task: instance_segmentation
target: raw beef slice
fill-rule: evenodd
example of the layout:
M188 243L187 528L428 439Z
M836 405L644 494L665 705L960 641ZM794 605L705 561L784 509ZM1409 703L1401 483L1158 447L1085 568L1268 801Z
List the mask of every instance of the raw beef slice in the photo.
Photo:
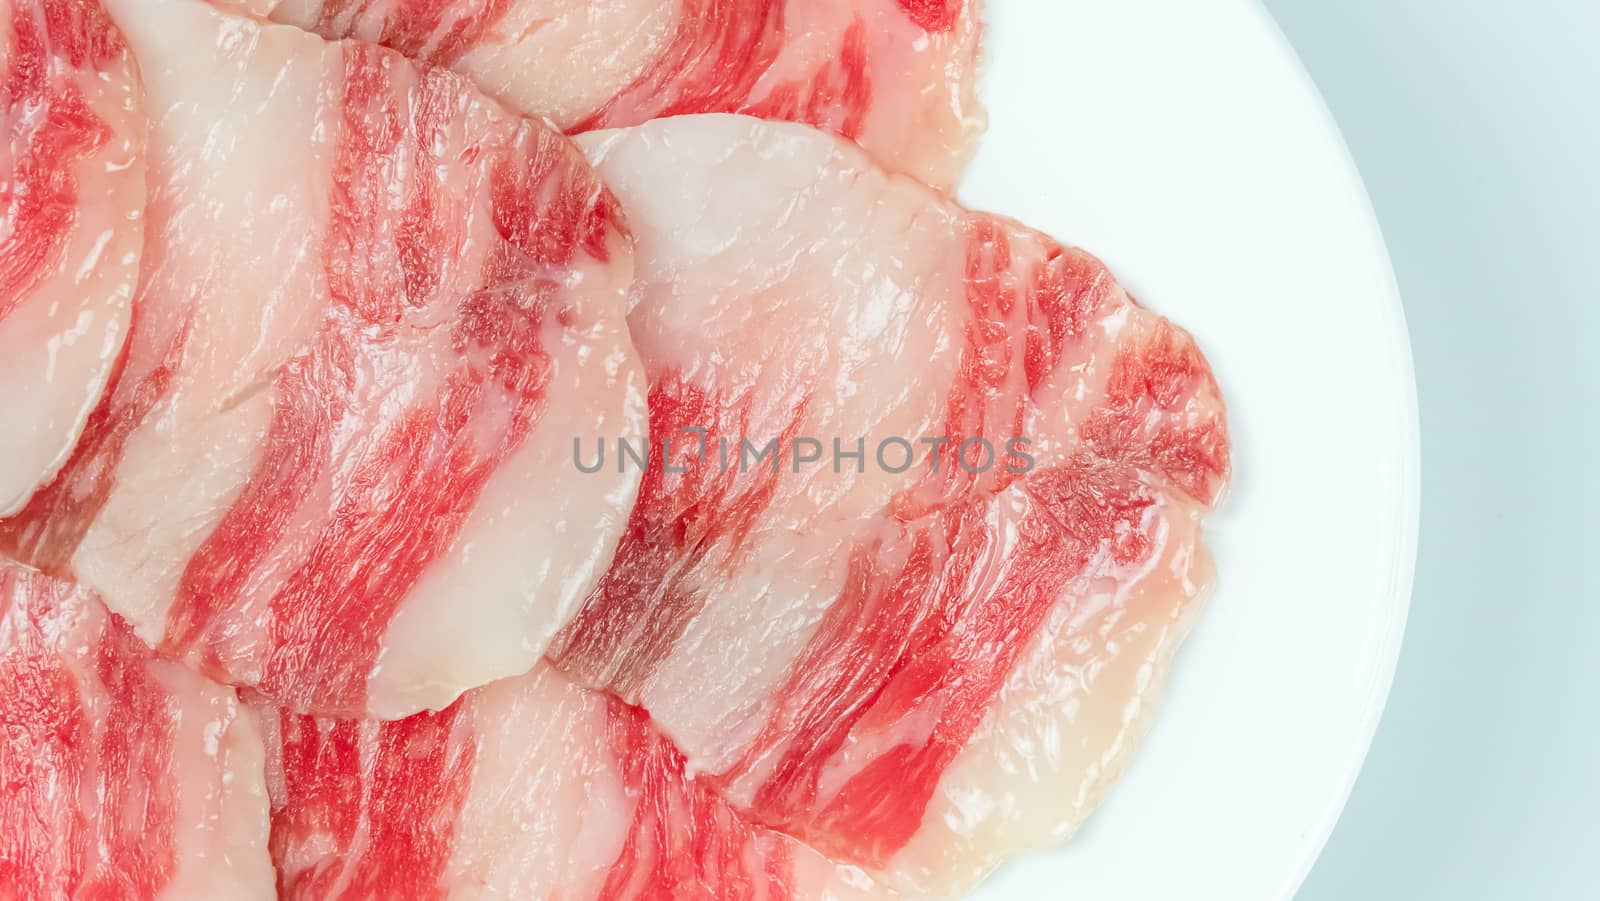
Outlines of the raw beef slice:
M144 150L145 127L133 57L97 0L0 0L0 156L0 516L14 512L60 469L102 392L127 337L130 306L138 274L145 195Z
M636 237L640 283L630 324L649 376L653 461L614 565L552 650L556 662L584 683L646 708L701 775L742 811L835 857L860 863L916 895L962 889L1007 856L1066 832L1086 816L1145 728L1153 695L1213 576L1200 532L1230 469L1223 403L1207 364L1188 334L1132 301L1097 259L1006 220L965 210L911 180L885 174L854 147L808 128L731 116L676 118L579 139L626 209Z
M580 131L637 125L654 118L692 113L737 112L810 124L855 140L890 167L943 188L955 184L984 122L976 92L981 27L979 0L221 0L333 37L357 37L396 48L410 56L454 67L517 110L547 116L565 130Z
M581 474L568 464L573 440L593 430L643 431L644 381L623 320L632 257L614 202L567 139L545 126L508 115L445 69L418 69L394 52L354 42L329 43L295 28L257 25L193 0L107 0L141 62L152 112L150 237L127 363L64 473L0 530L0 547L93 586L150 643L224 682L255 687L300 712L395 717L446 706L468 688L530 669L609 561L637 487L638 473Z
M178 664L156 660L123 621L109 614L92 593L11 562L0 561L0 850L0 899L271 899L274 872L268 854L268 810L262 742L252 712L240 704L233 691L203 679Z
M686 777L682 756L655 732L642 712L599 693L578 688L546 666L530 674L477 689L446 710L397 721L326 720L262 708L268 747L268 785L273 805L272 852L279 871L281 897L288 899L451 898L761 901L881 897L860 871L834 864L789 837L748 824L706 787Z

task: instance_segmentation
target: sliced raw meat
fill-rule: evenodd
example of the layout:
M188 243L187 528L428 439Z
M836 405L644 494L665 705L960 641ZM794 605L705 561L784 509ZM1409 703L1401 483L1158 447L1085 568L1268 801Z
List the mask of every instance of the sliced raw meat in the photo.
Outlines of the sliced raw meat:
M413 57L452 66L516 109L547 116L564 129L578 132L636 125L654 118L694 113L735 112L807 123L855 140L892 169L911 174L939 187L954 184L984 123L976 91L981 25L978 0L408 0L223 0L332 37L357 37L396 48Z
M1212 577L1200 524L1220 495L1230 467L1223 404L1207 365L1187 334L1132 301L1098 260L1011 222L964 210L908 179L887 175L854 147L807 128L732 116L677 118L579 139L630 214L641 274L630 324L650 379L654 459L614 566L552 650L561 668L648 710L704 777L743 811L836 857L864 864L914 894L962 889L1005 857L1068 830L1085 816L1142 731L1152 696Z
M262 708L268 747L268 783L273 805L272 852L279 869L281 896L290 899L426 898L699 899L722 901L880 897L860 871L838 866L784 835L747 824L705 786L686 777L682 757L656 733L643 713L606 696L578 688L546 666L531 674L478 689L447 710L390 722L318 719Z
M61 468L104 389L126 339L143 235L145 127L133 57L97 0L0 0L0 127L7 139L0 143L0 516L14 512Z
M150 235L128 361L66 471L0 530L0 543L27 560L89 583L151 643L222 681L255 687L301 712L394 717L446 706L468 688L530 669L608 563L636 490L638 473L581 474L568 464L575 437L644 429L644 381L623 320L632 256L613 201L569 141L546 126L508 115L446 69L418 69L395 52L354 42L329 43L295 28L259 25L192 0L107 0L141 63L152 111Z
M253 716L230 689L211 683L178 664L154 659L147 647L88 591L10 562L0 562L0 811L0 897L11 899L83 898L246 899L273 897L274 875L268 852L268 800L264 784L262 740Z

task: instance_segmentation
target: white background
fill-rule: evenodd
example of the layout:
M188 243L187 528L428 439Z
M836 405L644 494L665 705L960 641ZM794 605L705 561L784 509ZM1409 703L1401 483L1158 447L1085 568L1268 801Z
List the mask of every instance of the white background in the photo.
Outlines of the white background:
M1423 509L1419 567L1407 638L1388 712L1340 826L1300 895L1301 901L1600 899L1600 581L1594 541L1600 538L1600 386L1596 373L1600 311L1600 5L1590 0L1265 0L1324 94L1356 158L1387 236L1404 299L1413 341L1423 423Z

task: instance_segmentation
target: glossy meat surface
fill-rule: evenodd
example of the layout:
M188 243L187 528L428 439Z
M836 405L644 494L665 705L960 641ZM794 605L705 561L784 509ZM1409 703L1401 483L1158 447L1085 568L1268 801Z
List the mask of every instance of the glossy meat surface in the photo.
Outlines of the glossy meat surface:
M268 811L261 737L253 717L231 690L207 681L177 664L155 660L147 648L89 592L10 562L0 564L0 787L0 897L22 899L80 898L153 899L265 899L273 897L273 872L268 853Z
M963 890L1004 858L1070 830L1085 817L1140 737L1167 665L1212 579L1200 525L1223 489L1230 465L1223 404L1207 364L1187 333L1133 302L1097 259L1008 221L964 210L908 179L887 175L852 146L809 129L732 116L674 118L580 140L628 212L637 243L640 284L630 323L649 375L653 462L615 564L556 646L553 660L582 682L644 707L685 753L691 768L753 818L871 869L914 894Z
M97 0L0 0L0 516L14 512L61 468L109 378L127 336L130 305L136 284L143 229L145 127L136 68L124 41Z
M881 897L859 871L839 867L784 835L750 825L706 787L686 778L681 755L656 733L642 712L574 685L546 666L532 673L475 690L447 710L391 722L326 720L263 709L269 753L268 780L273 806L272 851L280 873L280 896L287 899L452 898L761 901Z
M150 238L127 362L63 475L0 529L0 548L91 585L152 644L226 683L252 686L299 711L393 717L446 706L468 688L529 669L607 564L637 487L638 473L583 474L566 465L573 440L591 430L637 434L644 426L643 379L623 322L632 255L614 201L566 139L542 124L509 115L451 71L416 67L393 51L353 42L331 43L292 27L259 25L193 0L110 0L110 8L141 62L152 116Z
M890 167L940 187L954 185L984 123L977 95L981 22L979 0L227 0L328 36L361 38L394 47L413 57L452 66L515 109L548 117L562 128L577 132L637 125L653 118L694 113L736 112L809 124L855 140Z

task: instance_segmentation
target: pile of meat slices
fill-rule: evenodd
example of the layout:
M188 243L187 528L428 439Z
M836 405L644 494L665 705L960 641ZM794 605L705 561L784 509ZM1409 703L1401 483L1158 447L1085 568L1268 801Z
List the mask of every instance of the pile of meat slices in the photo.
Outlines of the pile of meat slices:
M1156 694L1213 578L1201 531L1230 474L1224 404L1206 362L1187 333L1135 302L1092 255L948 199L980 131L978 0L0 0L5 145L0 155L0 898L759 898L954 897L1011 857L1068 835L1092 810L1147 728Z

